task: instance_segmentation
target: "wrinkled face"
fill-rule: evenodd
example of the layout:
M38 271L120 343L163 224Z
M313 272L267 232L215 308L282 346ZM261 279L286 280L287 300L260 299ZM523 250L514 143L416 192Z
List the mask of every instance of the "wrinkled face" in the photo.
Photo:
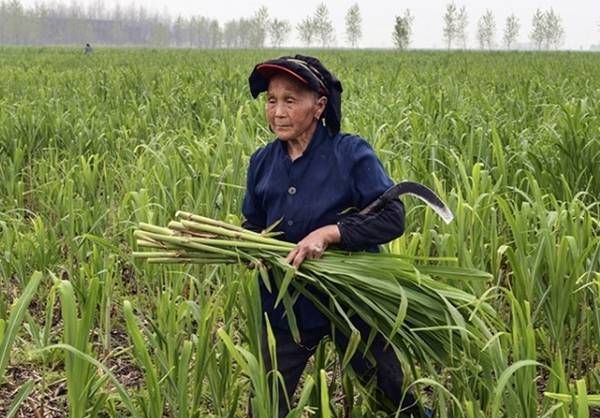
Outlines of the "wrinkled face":
M269 125L279 139L285 141L310 140L327 102L326 96L319 97L314 91L307 88L298 81L284 75L275 75L270 80L267 92L266 115Z

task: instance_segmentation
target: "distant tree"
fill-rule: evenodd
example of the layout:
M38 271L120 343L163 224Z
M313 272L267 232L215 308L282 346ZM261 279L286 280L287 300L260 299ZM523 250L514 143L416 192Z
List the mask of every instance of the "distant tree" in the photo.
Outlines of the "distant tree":
M492 10L487 10L480 18L478 22L477 36L479 43L481 49L492 49L495 45L495 34L496 28L495 19Z
M297 24L296 28L298 32L300 40L307 46L311 46L314 40L315 34L315 24L313 18L309 16L304 19L299 23Z
M254 48L256 44L254 36L255 27L255 23L252 18L248 19L244 18L240 18L238 26L238 43L240 47L245 48Z
M148 13L144 7L143 5L140 5L137 11L137 20L140 22L145 22L148 18Z
M451 49L453 41L455 40L457 31L458 16L456 4L454 2L447 4L446 9L444 16L444 20L443 35L447 45L447 49Z
M6 39L9 44L18 45L23 43L23 37L22 28L25 14L24 9L19 0L10 0L4 9L6 25L5 23Z
M196 21L195 27L192 29L194 33L194 37L196 41L195 46L202 48L211 48L211 27L212 21L205 17L199 17Z
M155 14L150 20L150 36L149 43L154 46L164 47L168 46L170 32L169 28L170 24L166 19L163 19L161 15Z
M479 46L479 49L485 49L485 40L482 25L482 21L481 23L482 18L480 16L480 18L477 25L476 39Z
M186 39L185 35L186 23L183 17L180 14L176 19L173 26L173 42L175 46L183 46Z
M0 1L0 43L4 44L5 43L7 42L7 36L8 32L6 29L8 19L7 6L4 0Z
M329 11L325 3L320 3L317 7L314 14L313 19L314 29L317 37L320 41L322 47L329 46L333 42L334 36L334 30L332 21L330 20Z
M555 13L553 9L543 12L539 9L537 9L534 15L532 23L532 31L530 35L530 39L537 49L548 49L552 48L557 49L562 43L564 39L564 30L561 17Z
M269 21L268 31L272 46L277 48L281 47L286 40L289 35L291 28L290 23L285 20L273 19Z
M219 23L217 20L211 20L208 29L208 48L218 48L221 44L222 35Z
M189 21L187 31L187 41L189 45L193 47L196 46L197 41L197 37L195 33L195 29L197 24L197 20L196 16L192 16Z
M395 24L393 34L393 40L395 45L398 49L403 50L407 49L409 45L412 32L413 17L408 9L407 8L403 16L396 16L395 20Z
M531 42L533 43L538 50L542 49L546 36L546 30L545 25L546 23L545 18L545 14L539 9L537 9L533 16L532 23L532 29L530 35Z
M362 27L361 29L362 20L358 4L354 3L348 10L345 17L346 33L346 37L352 48L355 48L362 36Z
M97 19L95 20L105 19L107 14L105 4L103 0L96 0L89 4L87 15L88 19ZM70 7L80 7L76 3L72 3Z
M467 37L468 15L465 6L462 6L459 11L457 16L456 23L456 39L461 48L466 49L467 45Z
M564 37L564 30L561 17L555 13L553 9L551 9L544 14L545 24L544 22L545 36L545 47L548 49L552 48L557 50L560 45L561 47Z
M249 35L249 46L253 48L260 48L264 47L268 29L269 23L269 19L268 10L265 6L261 6L253 16L250 21L251 21L251 31Z
M256 29L256 23L253 16L252 18L242 18L225 22L221 31L219 44L227 48L258 48ZM201 37L211 39L213 38L210 34L207 34ZM207 26L208 33L210 30L210 22ZM210 44L205 47L211 47Z
M123 12L123 16L124 20L129 21L133 21L136 19L137 11L136 7L134 3L129 3Z
M110 19L112 20L111 30L110 30L112 41L111 43L118 45L123 45L127 36L126 32L124 30L124 15L120 5L116 3L111 15Z
M504 45L507 49L511 49L519 34L520 26L519 20L513 13L507 17L505 26L504 31L503 42L504 40Z
M224 47L229 48L239 47L238 43L239 29L239 25L237 20L230 20L224 23L223 30L223 34L222 38Z

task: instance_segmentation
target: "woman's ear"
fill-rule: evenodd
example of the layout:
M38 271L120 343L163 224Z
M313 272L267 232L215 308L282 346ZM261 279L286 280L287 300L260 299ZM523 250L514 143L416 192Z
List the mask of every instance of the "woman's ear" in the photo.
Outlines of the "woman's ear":
M326 96L322 96L318 98L317 103L317 111L315 115L316 120L321 119L321 117L322 117L326 107L327 103L328 100Z

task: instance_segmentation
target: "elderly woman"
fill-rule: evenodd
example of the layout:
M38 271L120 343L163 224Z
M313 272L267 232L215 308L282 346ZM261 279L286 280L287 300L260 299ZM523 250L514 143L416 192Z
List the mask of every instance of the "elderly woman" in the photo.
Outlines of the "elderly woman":
M402 235L404 225L404 208L399 199L387 201L369 214L348 214L347 208L364 208L393 185L370 145L360 137L340 133L342 85L316 58L297 55L262 62L256 65L249 79L251 92L254 98L266 90L266 117L270 128L277 138L253 154L250 160L243 209L246 228L259 231L279 221L277 228L283 240L298 244L286 259L297 269L305 259L318 259L330 245L349 251L377 251L377 246ZM284 379L287 396L291 399L306 364L323 337L330 334L331 324L308 299L300 296L293 307L302 341L299 345L293 341L282 307L273 308L276 296L262 286L261 293L263 308L268 315L276 340L277 365ZM370 349L378 364L371 364L360 353L350 362L354 370L365 382L374 376L382 399L380 407L390 412L397 411L403 396L403 374L399 361L391 348L387 349L383 337L377 336ZM408 394L404 399L405 413L421 416L413 398ZM364 339L368 337L369 329L360 318L352 318ZM347 345L347 339L336 332L335 342L342 350ZM285 416L289 408L281 392L280 417ZM268 348L263 346L263 357L269 362Z

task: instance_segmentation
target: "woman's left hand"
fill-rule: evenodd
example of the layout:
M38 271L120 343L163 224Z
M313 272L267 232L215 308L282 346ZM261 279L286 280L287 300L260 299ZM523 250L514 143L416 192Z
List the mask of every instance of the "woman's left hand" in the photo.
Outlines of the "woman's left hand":
M312 232L300 241L297 245L288 255L286 259L287 262L297 269L305 259L317 259L321 257L328 246L340 242L340 232L337 225L327 225Z

